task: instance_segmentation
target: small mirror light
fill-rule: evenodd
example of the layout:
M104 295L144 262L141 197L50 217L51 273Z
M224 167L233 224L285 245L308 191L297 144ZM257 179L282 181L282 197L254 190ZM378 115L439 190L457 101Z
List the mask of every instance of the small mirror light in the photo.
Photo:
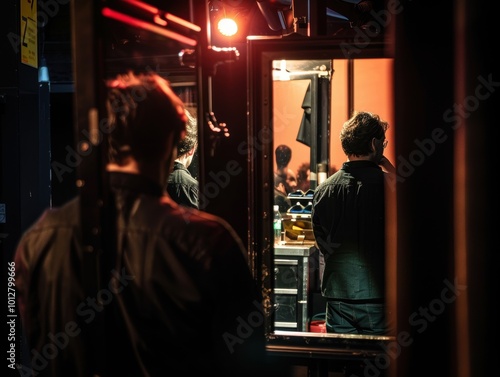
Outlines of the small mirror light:
M238 27L236 23L233 19L227 18L222 18L218 23L218 29L221 34L228 37L234 36L237 32L238 31Z

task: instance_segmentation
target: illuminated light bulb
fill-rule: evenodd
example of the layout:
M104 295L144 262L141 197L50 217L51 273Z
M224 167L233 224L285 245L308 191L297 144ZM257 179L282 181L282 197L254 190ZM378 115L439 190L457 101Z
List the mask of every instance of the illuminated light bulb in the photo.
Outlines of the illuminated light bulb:
M235 21L229 18L222 18L218 23L218 29L221 34L228 37L233 36L235 35L238 30L238 27Z

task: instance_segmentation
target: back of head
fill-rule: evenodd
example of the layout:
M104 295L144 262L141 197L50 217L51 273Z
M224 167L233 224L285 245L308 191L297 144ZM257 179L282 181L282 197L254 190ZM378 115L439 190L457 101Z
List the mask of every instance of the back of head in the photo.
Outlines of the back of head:
M380 119L379 115L368 112L355 112L351 118L344 123L340 134L340 138L343 151L347 155L364 156L372 153L371 144L373 138L380 139L384 138L386 129L388 128L388 123Z
M135 74L130 72L118 76L106 83L108 90L106 104L109 134L108 141L109 161L114 163L121 164L129 157L133 157L139 161L161 161L168 152L169 140L175 145L185 131L187 119L183 103L171 88L168 81L154 73Z
M277 188L278 188L280 184L286 185L286 180L283 176L278 174L274 174L274 187Z
M275 152L276 163L278 168L282 168L287 166L289 163L291 159L292 151L290 147L286 145L280 145L276 147Z
M309 179L310 169L310 162L305 162L301 164L297 170L297 179L303 181L304 181Z

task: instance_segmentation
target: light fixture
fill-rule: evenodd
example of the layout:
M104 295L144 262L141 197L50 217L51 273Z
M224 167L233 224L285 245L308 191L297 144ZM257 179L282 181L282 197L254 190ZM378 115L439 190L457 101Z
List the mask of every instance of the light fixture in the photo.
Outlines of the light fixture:
M234 39L241 36L245 28L245 22L248 22L248 5L245 1L214 0L209 2L210 21L212 26L213 40L217 44L231 43Z
M290 73L287 69L286 62L286 60L281 60L279 63L279 67L273 67L273 80L282 81L286 81L290 80ZM274 66L274 61L273 64Z
M45 57L42 57L41 59L41 63L38 69L38 82L42 83L43 82L50 82L49 73Z
M228 37L234 36L237 32L238 30L238 26L235 20L231 18L225 17L221 19L218 22L217 26L220 33L225 36Z

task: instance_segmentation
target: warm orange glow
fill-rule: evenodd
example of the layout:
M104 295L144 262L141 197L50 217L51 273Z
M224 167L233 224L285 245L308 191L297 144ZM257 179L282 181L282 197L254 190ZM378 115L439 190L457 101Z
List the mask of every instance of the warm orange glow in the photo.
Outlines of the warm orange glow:
M396 164L394 133L397 127L394 123L393 116L392 70L393 64L391 59L355 59L354 86L354 106L356 110L363 110L378 113L380 117L389 122L390 126L386 135L389 142L385 154L392 162ZM292 159L289 166L296 172L302 163L310 160L310 148L296 141L297 134L303 113L302 104L309 80L292 80L290 81L273 81L273 87L274 119L273 118L275 140L279 140L279 144L286 144L293 147ZM332 92L331 96L330 129L330 167L340 169L346 158L341 146L339 136L342 125L350 116L348 106L348 95L347 60L339 59L335 61L335 72L331 80ZM282 70L277 73L285 71L286 65L277 61Z
M222 18L218 23L218 29L221 34L228 37L233 36L237 33L238 29L238 27L236 23L233 19L227 18Z

